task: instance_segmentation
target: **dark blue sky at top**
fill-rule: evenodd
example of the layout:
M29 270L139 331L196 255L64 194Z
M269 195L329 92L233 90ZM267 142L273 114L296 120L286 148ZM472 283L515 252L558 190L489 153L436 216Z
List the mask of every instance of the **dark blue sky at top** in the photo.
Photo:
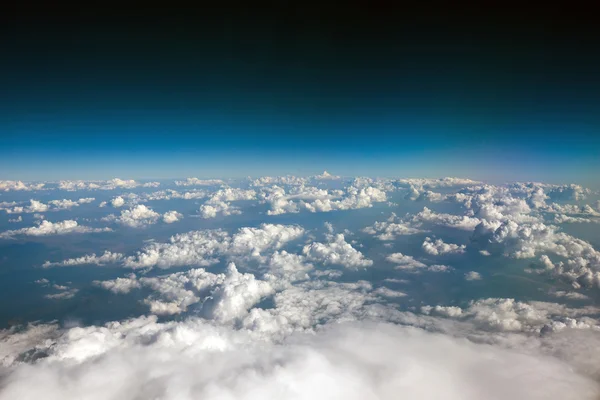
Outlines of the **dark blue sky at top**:
M326 168L341 174L423 176L459 175L477 178L593 182L600 163L600 86L599 37L591 21L553 8L544 12L479 10L468 12L431 9L416 11L350 4L344 6L283 6L268 9L233 7L200 11L198 17L184 11L171 18L166 10L148 10L117 18L92 10L42 10L18 13L2 31L4 58L1 68L0 125L0 179L108 178L113 177L241 176L263 174L314 173Z

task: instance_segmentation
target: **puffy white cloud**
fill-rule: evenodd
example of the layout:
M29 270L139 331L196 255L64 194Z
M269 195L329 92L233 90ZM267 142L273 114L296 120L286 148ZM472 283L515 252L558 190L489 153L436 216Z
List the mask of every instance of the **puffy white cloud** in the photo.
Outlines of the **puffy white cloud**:
M241 211L236 207L231 206L230 202L235 201L252 200L256 198L256 192L253 190L247 190L236 188L224 188L212 194L208 200L201 206L199 211L201 216L204 218L213 218L220 214L226 216L228 215L241 214Z
M124 262L125 266L132 268L147 268L156 266L160 268L167 268L179 266L206 266L216 263L221 256L235 260L239 258L252 258L263 260L262 252L277 250L287 243L298 238L303 235L304 230L297 226L264 224L257 228L242 228L232 236L223 231L217 230L195 231L173 236L169 243L151 243L134 256L127 257Z
M362 253L354 248L346 242L343 234L338 234L333 237L331 241L327 243L321 243L317 242L304 246L303 252L309 260L320 263L324 265L342 265L348 268L368 267L373 265L373 261L366 259Z
M368 234L375 235L379 240L386 241L396 240L396 236L417 234L425 231L414 227L411 224L398 219L395 213L392 213L391 217L387 221L379 222L375 222L373 226L364 228L363 231Z
M452 268L444 265L431 265L429 266L415 259L411 256L402 254L403 253L394 253L387 256L386 260L392 263L396 264L395 269L399 270L403 270L416 273L423 271L438 272L447 272L453 269Z
M27 183L20 181L0 180L0 191L8 192L11 191L29 191L42 190L46 184L42 183Z
M437 213L425 207L424 207L422 211L417 214L412 218L412 222L417 224L417 227L424 222L465 230L473 230L481 221L480 219L464 215L462 216L454 215L443 213Z
M470 271L467 273L465 273L465 280L469 281L480 280L482 279L481 274L475 271Z
M125 202L125 201L122 196L118 196L114 198L110 201L112 207L118 208L124 206Z
M117 398L125 400L142 397L171 399L192 398L212 399L231 398L241 399L280 398L283 392L290 399L397 399L400 392L405 398L462 400L481 399L595 399L599 393L597 384L556 359L483 345L478 345L414 328L372 323L334 325L315 334L298 335L279 343L255 342L247 333L210 325L198 319L175 322L158 323L155 318L140 318L119 323L60 331L52 326L33 327L21 334L19 343L10 343L10 348L29 348L32 343L39 344L38 351L49 355L32 365L14 363L6 372L0 399L33 398L63 399L76 398Z
M111 231L111 228L93 228L86 226L79 225L75 220L67 220L53 223L44 219L38 226L28 227L16 230L10 230L0 233L0 238L11 238L22 235L25 236L39 236L58 235L74 233L81 233L104 232Z
M264 297L273 293L274 289L268 282L255 279L254 274L243 274L239 273L235 265L232 263L227 267L226 276L223 282L212 294L214 300L214 304L211 311L214 319L221 322L229 322L244 317L250 308Z
M287 194L284 188L278 186L274 186L261 191L261 198L270 205L269 215L277 215L287 213L296 213L302 210L307 210L311 212L328 212L338 210L348 210L373 207L373 203L388 201L385 191L374 187L366 187L358 188L354 186L350 186L344 190L329 190L306 186L301 186L293 188Z
M591 329L600 331L600 327L596 321L589 317L597 314L600 309L593 307L586 307L574 309L561 304L535 301L531 302L522 302L509 298L490 298L472 301L463 309L454 306L448 307L443 306L423 307L421 312L446 316L470 321L481 329L504 332L523 332L540 334L546 331L559 331L566 328L581 329Z
M124 180L116 178L106 181L88 181L78 180L70 181L64 180L59 182L57 188L61 190L71 191L84 190L105 190L126 189L130 189L138 187L143 187L147 188L152 187L157 187L161 184L158 182L139 183L134 180Z
M183 214L180 213L176 211L172 210L173 211L169 211L164 214L163 215L163 222L168 223L168 224L180 221L183 217Z
M465 252L466 245L458 245L444 242L440 239L433 241L428 237L427 237L422 245L423 250L427 253L432 255L453 254L461 254Z
M212 186L223 185L226 183L222 180L218 179L200 179L193 177L192 178L188 178L184 181L175 181L176 186Z
M413 257L399 253L394 253L387 256L386 260L395 264L397 264L396 269L409 270L425 268L427 267L427 265L414 259Z
M34 199L31 199L28 206L16 206L16 204L24 204L15 202L11 203L15 207L4 207L0 206L0 209L4 209L8 214L31 213L43 213L49 211L54 211L70 209L78 206L81 204L87 204L93 202L96 198L81 198L77 200L61 199L63 200L51 200L46 204Z
M22 216L18 216L18 217L13 219L9 219L8 222L13 223L18 223L23 221L23 220Z
M95 254L86 255L81 257L64 260L60 262L54 262L46 261L42 266L45 268L59 266L65 266L88 265L95 265L102 266L108 264L112 264L117 263L123 260L123 254L119 253L114 253L109 251L105 251L100 257Z
M148 226L156 223L160 217L160 214L156 212L144 205L140 204L135 206L128 210L123 210L120 215L120 216L114 219L117 223L133 228L140 228Z
M97 286L110 291L116 294L123 294L128 293L132 290L141 288L141 285L137 278L135 274L130 274L123 278L119 277L113 280L101 281L94 281L93 283Z
M341 178L339 176L335 176L331 174L326 171L325 170L322 174L313 176L313 179L320 180L337 180Z

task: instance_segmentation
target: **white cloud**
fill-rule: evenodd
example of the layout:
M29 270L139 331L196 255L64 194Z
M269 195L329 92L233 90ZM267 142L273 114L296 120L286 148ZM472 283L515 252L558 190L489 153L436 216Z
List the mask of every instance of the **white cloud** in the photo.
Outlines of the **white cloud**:
M379 240L386 241L395 240L397 236L418 234L424 232L423 230L415 228L411 224L398 219L396 215L393 213L387 221L379 222L375 222L373 226L365 228L362 231L368 234L375 235Z
M33 398L63 399L76 398L145 398L260 399L281 398L282 392L289 399L397 399L400 392L405 398L462 400L497 399L591 400L598 396L598 386L593 381L578 374L561 361L536 354L525 354L492 346L478 345L417 329L383 324L337 324L315 334L298 335L281 343L255 342L247 333L210 325L198 319L175 322L158 323L155 318L140 318L119 323L58 331L51 326L42 326L20 334L20 343L9 343L16 348L28 348L31 343L39 343L39 350L49 355L32 365L15 364L8 369L0 399ZM45 337L54 338L44 344Z
M29 227L16 230L10 230L0 233L0 238L11 238L22 235L25 236L38 236L59 235L73 233L81 233L104 232L111 231L111 228L93 228L80 225L75 220L67 220L53 223L44 219L38 226Z
M364 258L364 255L346 242L343 234L337 234L327 243L321 243L317 242L304 246L303 252L309 260L320 263L324 265L342 265L348 268L355 268L372 266L373 261Z
M341 177L332 175L326 171L325 170L322 174L313 176L313 179L320 180L336 180L341 179L339 178Z
M220 214L225 216L237 214L241 214L241 212L238 208L231 205L230 202L235 201L252 200L256 198L256 192L253 190L247 190L235 188L225 188L219 190L211 195L209 199L201 206L199 211L201 216L204 218L213 218Z
M132 290L141 288L141 285L137 278L135 274L130 274L123 278L119 277L113 280L101 281L94 281L93 283L97 286L110 291L116 294L123 294L128 293Z
M234 260L240 258L245 259L252 258L260 260L265 260L261 253L280 249L285 244L302 236L304 232L302 228L295 226L264 224L257 228L242 228L232 236L223 231L217 230L195 231L173 236L169 243L151 243L134 256L127 257L124 262L125 266L132 268L147 268L156 266L160 268L169 268L177 266L207 266L215 263L222 257Z
M465 280L470 281L480 280L482 279L481 274L475 271L470 271L467 273L465 273Z
M0 191L8 192L11 191L29 191L42 190L46 184L42 183L27 183L20 181L0 180Z
M22 216L18 216L18 217L13 219L9 219L8 222L13 223L18 223L23 221L23 220Z
M402 254L398 252L399 253L394 253L387 256L386 260L392 263L397 264L394 269L400 270L404 270L409 272L418 273L422 271L437 272L447 272L452 270L452 268L445 265L431 265L429 266L415 259L411 256Z
M88 181L78 180L70 181L64 180L59 182L57 188L60 190L72 191L83 190L105 190L126 189L130 189L138 187L157 187L161 184L158 182L153 182L141 183L134 180L124 180L117 178L106 181Z
M458 229L467 230L473 230L481 221L480 219L467 216L461 216L442 213L437 213L424 206L424 209L413 217L411 222L418 224L425 222Z
M112 207L118 208L124 206L125 202L125 201L122 196L118 196L114 198L110 201Z
M133 228L142 228L156 223L161 215L144 205L140 204L135 206L128 210L123 210L118 218L115 219L115 222Z
M193 177L192 178L188 178L184 181L175 181L176 186L212 186L223 185L226 183L222 180L218 179L200 179Z
M120 253L114 253L109 251L105 251L100 257L95 254L86 255L81 257L69 259L59 262L54 262L46 261L42 266L45 268L59 266L65 266L88 265L95 265L102 266L108 264L112 264L120 262L123 260L123 255Z
M432 255L453 254L461 254L465 252L466 245L458 245L444 242L440 239L433 241L428 237L427 237L422 245L423 250L427 253Z
M168 223L168 224L180 221L183 217L183 214L180 213L174 210L166 212L163 216L163 222Z

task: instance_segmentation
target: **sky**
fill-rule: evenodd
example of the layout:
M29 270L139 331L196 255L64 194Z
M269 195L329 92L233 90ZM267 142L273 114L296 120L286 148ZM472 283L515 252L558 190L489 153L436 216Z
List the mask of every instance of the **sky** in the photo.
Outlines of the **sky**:
M589 13L549 5L543 9L408 9L376 2L368 5L353 1L343 6L326 2L322 5L213 7L200 10L170 10L147 8L118 16L103 9L19 8L2 29L3 60L0 76L0 178L25 180L137 178L214 177L277 174L309 175L328 169L345 176L359 175L421 177L460 176L501 182L512 180L580 183L597 186L596 172L600 166L600 91L598 46L600 39Z

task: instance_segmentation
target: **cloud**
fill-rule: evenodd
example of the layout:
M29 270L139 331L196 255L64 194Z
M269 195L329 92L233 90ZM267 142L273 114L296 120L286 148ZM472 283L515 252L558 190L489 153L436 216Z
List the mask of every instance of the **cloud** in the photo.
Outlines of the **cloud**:
M230 202L235 201L252 200L256 198L256 192L253 190L248 190L233 188L225 188L213 193L207 201L201 206L199 211L201 216L204 218L214 218L219 214L225 216L237 214L241 214L241 212L238 208L231 206Z
M270 209L267 215L278 215L288 213L297 213L302 210L306 210L310 212L327 212L341 210L348 210L372 207L374 203L387 201L387 197L385 192L375 187L368 187L358 188L354 186L350 186L344 190L334 190L330 191L308 186L302 186L294 187L287 194L284 188L277 186L263 189L261 193L262 200L270 205Z
M178 186L212 186L223 185L226 183L222 180L218 179L200 179L193 177L192 178L188 178L184 181L175 181L175 185Z
M440 239L433 241L428 237L427 237L422 245L423 250L427 253L431 255L456 254L461 254L465 252L466 245L459 245L447 243L444 242Z
M418 228L424 222L469 231L474 229L482 220L473 217L453 215L444 213L437 213L425 207L424 207L422 211L417 214L412 218L412 222L416 224Z
M158 323L155 318L140 318L102 327L72 328L63 332L50 327L42 327L22 335L20 348L47 336L55 338L39 347L38 352L46 352L48 356L31 365L14 365L7 372L0 399L31 398L117 398L125 400L139 397L173 399L186 397L208 399L233 398L239 399L280 398L283 392L290 399L397 399L400 392L405 398L438 399L550 399L579 400L594 399L599 394L597 385L557 360L547 357L467 342L413 328L380 323L338 324L314 334L299 335L279 343L256 342L245 332L216 327L197 319L175 322Z
M27 183L20 181L0 180L0 191L8 192L11 191L29 191L42 190L46 184L42 183Z
M166 212L163 216L163 222L168 223L168 224L180 221L183 217L183 214L180 213L174 210Z
M426 232L411 226L411 224L398 219L396 215L393 213L387 221L379 222L375 222L373 226L364 228L363 231L368 234L375 235L379 240L388 241L395 240L397 236L406 235L411 235Z
M481 274L475 271L470 271L467 273L465 273L465 280L470 281L480 280L482 279Z
M343 234L337 234L327 243L321 243L317 242L304 246L303 253L310 260L325 265L341 265L350 268L368 267L373 265L373 261L364 258L364 255L359 251L353 248L350 244L346 242Z
M49 211L54 211L65 210L77 207L81 204L87 204L93 202L96 198L81 198L77 200L61 199L63 200L52 200L48 202L48 205L37 200L31 199L28 206L16 206L16 204L24 204L15 202L11 203L14 207L0 207L0 209L4 209L9 214L32 213L43 213Z
M125 204L125 200L120 196L113 198L110 203L111 203L112 207L118 208L123 206Z
M80 225L75 220L67 220L53 223L44 219L38 226L29 227L16 230L10 230L0 233L0 237L5 239L23 235L24 236L39 236L60 235L74 233L84 233L107 232L112 230L109 228L93 228Z
M322 174L313 176L313 179L318 180L336 180L341 179L339 178L341 177L332 175L326 171L325 170Z
M118 178L114 178L110 180L104 181L62 180L58 184L57 189L69 191L86 190L105 190L126 189L130 189L138 187L148 188L161 186L159 182L151 182L141 183L134 180L123 180Z
M59 262L51 262L47 261L41 266L45 268L60 266L94 265L102 266L108 264L114 264L119 262L123 260L123 254L119 253L114 253L109 251L105 251L100 257L95 254L86 255L81 257L69 259Z
M151 243L134 256L127 257L124 261L124 266L132 268L148 268L152 267L167 268L179 266L207 266L218 262L221 256L234 261L238 259L249 259L266 260L261 253L268 251L278 250L290 241L297 239L304 234L304 230L298 226L284 225L263 224L258 228L242 228L232 236L221 230L194 231L173 236L169 243Z
M388 255L386 258L387 261L392 263L397 264L394 268L398 270L403 270L416 273L423 271L438 272L447 272L453 269L445 265L433 265L429 266L415 259L411 256L403 254L399 252Z
M144 205L140 204L135 206L128 210L123 210L119 217L115 217L114 221L122 225L133 228L142 228L154 224L160 219L160 214L156 212Z

